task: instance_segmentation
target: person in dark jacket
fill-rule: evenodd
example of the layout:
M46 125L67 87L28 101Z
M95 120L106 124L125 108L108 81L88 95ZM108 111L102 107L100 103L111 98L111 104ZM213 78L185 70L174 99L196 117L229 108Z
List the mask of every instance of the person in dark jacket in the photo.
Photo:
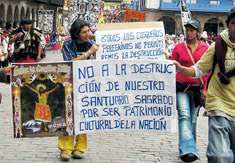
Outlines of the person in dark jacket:
M37 62L41 59L42 51L41 41L40 36L41 38L41 32L37 29L32 27L32 21L27 19L22 19L20 23L20 27L14 31L12 33L10 37L10 43L14 43L13 62L16 63L32 63Z

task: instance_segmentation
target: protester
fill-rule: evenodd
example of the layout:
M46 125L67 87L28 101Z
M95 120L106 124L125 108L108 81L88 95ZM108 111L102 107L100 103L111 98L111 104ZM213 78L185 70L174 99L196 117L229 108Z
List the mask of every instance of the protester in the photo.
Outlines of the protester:
M208 36L206 31L203 31L200 37L200 40L204 42L209 46L208 40Z
M98 49L98 45L97 45L90 41L91 35L90 27L89 23L79 19L77 19L72 25L70 30L71 40L69 40L65 41L62 49L63 55L63 57L65 61L76 60L84 60L94 58L94 54ZM81 159L84 155L87 150L87 135L85 134L80 134L82 135L77 135L76 138L72 136L59 136L58 143L59 148L61 152L61 160L66 161L70 160L71 155L76 159ZM75 140L75 146L74 143L74 138Z
M176 66L177 70L186 75L198 77L211 71L212 73L208 86L206 97L205 114L209 117L208 130L209 128L208 144L207 153L208 163L235 163L235 99L235 77L234 79L235 71L234 49L235 43L235 7L230 10L226 21L228 29L221 32L215 43L213 43L205 54L197 63L190 67L186 67L178 62L174 61L174 63Z
M14 45L13 62L20 63L33 63L38 61L41 59L42 49L40 42L42 41L40 39L41 33L38 29L32 28L32 21L27 19L23 19L20 23L20 27L14 31L13 32L10 39L10 43L14 43Z
M178 112L179 134L179 154L181 159L185 162L191 162L197 160L199 157L196 144L196 129L197 115L199 111L200 103L200 90L205 82L205 78L197 79L187 76L180 72L177 72L176 76L177 86L177 108ZM199 60L204 53L208 47L204 42L199 41L200 22L194 19L192 19L185 24L186 30L186 42L178 43L173 50L172 54L171 59L177 61L183 65L189 67Z

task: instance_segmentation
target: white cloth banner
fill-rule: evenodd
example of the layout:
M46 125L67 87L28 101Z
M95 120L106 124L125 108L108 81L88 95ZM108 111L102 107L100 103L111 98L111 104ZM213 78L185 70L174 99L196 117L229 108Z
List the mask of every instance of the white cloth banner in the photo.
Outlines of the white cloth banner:
M53 23L54 17L53 19L54 13L54 11L52 10L39 10L38 13L38 27L45 33L51 33L53 30Z
M95 26L98 21L99 12L100 8L100 0L70 0L69 6L69 10L68 17L69 21L68 28L70 28L74 21L78 18L82 19L88 22L93 26Z
M165 43L165 37L164 26L159 27L143 28L136 29L104 30L97 30L96 35L96 43L100 45L100 47L96 54L96 60L108 60L113 59L117 60L128 59L164 59L165 57L164 53Z
M165 132L176 132L177 121L176 112L176 105L175 66L173 66L172 62L167 60L116 60L102 61L91 60L85 61L73 62L74 99L75 104L74 109L74 114L75 134L103 131L126 131L131 130Z

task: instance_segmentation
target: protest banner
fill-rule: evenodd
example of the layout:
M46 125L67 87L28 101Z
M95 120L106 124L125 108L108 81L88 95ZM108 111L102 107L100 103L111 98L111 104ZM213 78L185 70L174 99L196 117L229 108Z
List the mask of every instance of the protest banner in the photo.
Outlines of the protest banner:
M53 25L54 15L54 11L52 10L39 10L38 13L38 27L45 33L51 33L53 30Z
M72 78L72 63L66 62L60 63L51 63L29 64L14 64L15 67L12 73L12 97L13 115L14 133L14 137L18 138L23 137L34 137L53 136L63 134L74 135L73 117Z
M184 35L186 35L186 32L185 25L190 19L191 21L191 14L190 10L189 10L185 0L180 0L179 7L180 5L181 15L182 24Z
M88 22L93 26L95 26L98 21L100 4L101 0L70 0L69 5L69 12L68 16L69 20L69 24L68 27L70 28L73 22L78 18L82 19Z
M133 23L124 23L102 24L98 24L96 34L96 43L100 45L99 49L96 54L96 60L108 60L113 59L117 60L130 59L161 59L165 58L164 52L165 48L165 36L164 27L162 22L137 22Z
M175 132L177 124L176 111L176 103L175 68L171 61L165 60L112 60L106 61L88 60L90 61L73 62L74 98L76 104L74 107L74 112L75 134L104 131L143 131L170 132Z

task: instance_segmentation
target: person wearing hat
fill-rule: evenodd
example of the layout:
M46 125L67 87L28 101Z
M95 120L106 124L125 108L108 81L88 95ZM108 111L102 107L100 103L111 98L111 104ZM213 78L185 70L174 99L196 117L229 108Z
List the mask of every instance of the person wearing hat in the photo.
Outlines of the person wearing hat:
M71 39L64 42L62 49L63 57L65 61L85 60L94 58L95 56L94 55L98 49L98 45L91 41L91 36L90 24L84 20L78 19L74 21L74 22L71 26L70 33ZM71 156L76 159L82 159L84 155L87 150L87 136L86 134L82 134L80 135L75 136L77 137L69 136L62 136L64 135L59 136L58 141L58 145L59 149L61 152L60 156L62 161L69 161Z
M41 32L36 29L32 28L32 21L28 19L22 19L20 22L20 27L14 31L12 33L10 37L10 43L14 43L14 48L13 57L12 55L13 62L20 63L31 63L36 62L41 59L42 49L40 42L41 40L40 41Z
M198 79L193 78L187 76L180 72L177 72L176 76L177 98L177 102L179 134L179 155L181 160L185 162L191 162L199 159L196 142L196 128L197 116L201 104L200 101L201 93L200 95L200 90L205 82L206 78ZM188 21L185 25L186 31L186 42L178 43L173 50L172 54L171 59L177 61L186 67L190 67L191 66L200 59L203 54L204 54L208 47L204 42L199 41L200 26L200 22L194 19Z
M174 63L176 66L177 70L184 74L189 76L198 77L211 71L212 72L210 78L208 82L208 87L206 95L205 114L208 118L208 142L207 153L208 163L235 163L235 47L235 7L229 11L226 21L227 28L219 34L215 42L211 44L208 50L197 63L190 67L187 67L178 62L174 61Z

